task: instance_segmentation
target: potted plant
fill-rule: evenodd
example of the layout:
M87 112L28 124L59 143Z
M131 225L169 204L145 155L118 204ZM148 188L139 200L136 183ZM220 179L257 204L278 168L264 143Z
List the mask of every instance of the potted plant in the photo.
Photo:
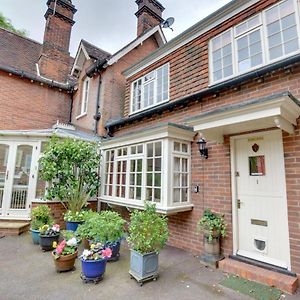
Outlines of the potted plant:
M121 241L124 235L125 231L124 226L126 222L117 212L109 211L103 211L95 218L91 220L94 222L94 226L92 226L90 233L91 236L94 241L99 242L105 245L105 247L109 247L112 251L112 254L108 261L118 261L120 254L120 249Z
M39 244L40 240L39 233L39 228L46 224L50 224L54 222L51 216L51 210L48 206L44 205L40 205L32 209L31 216L31 225L30 232L31 230L32 239L34 244Z
M50 251L54 249L53 246L53 242L58 242L60 234L60 226L57 224L50 226L46 224L47 225L43 225L39 230L40 232L39 237L40 235L40 245L43 251Z
M52 254L57 272L63 272L73 270L74 268L75 261L77 257L78 252L77 248L78 242L77 240L74 236L69 239L64 239L57 245L56 241L55 243L54 241L53 246L55 248L52 253Z
M99 216L98 212L88 211L84 214L84 222L78 226L77 230L76 231L76 236L80 238L82 241L84 249L89 249L90 247L89 245L90 241L95 240L95 239L92 234L93 230L95 233L95 228L97 228L97 222L96 220Z
M77 229L78 225L82 224L84 221L84 211L79 211L74 212L73 210L68 210L64 215L64 220L66 223L66 230L74 231L74 233ZM84 197L83 197L84 201L88 202L87 201L87 199L84 199Z
M129 234L128 241L131 248L130 263L130 275L138 281L142 286L143 282L151 279L156 280L158 276L158 253L163 248L167 241L168 237L168 233L167 218L158 214L156 211L155 204L145 203L145 211L140 211L136 210L130 215Z
M70 224L73 222L82 222L82 217L80 213L88 204L88 200L96 195L99 188L100 182L98 171L100 163L100 157L97 144L70 139L60 139L54 136L50 140L40 160L41 172L42 179L48 182L52 183L47 190L46 197L51 200L59 200L67 211L64 219L68 222L67 229L76 230L77 224Z
M105 248L103 244L99 243L91 245L90 250L85 249L80 257L82 266L82 273L81 277L85 282L92 281L97 282L103 279L104 274L106 269L106 265L107 259L111 257L112 252L110 248Z
M200 260L209 265L213 267L217 267L218 261L222 259L220 243L220 238L226 236L226 229L227 225L226 224L223 216L217 213L213 212L209 209L206 209L202 217L198 223L198 229L203 232L204 240L204 255L200 256Z

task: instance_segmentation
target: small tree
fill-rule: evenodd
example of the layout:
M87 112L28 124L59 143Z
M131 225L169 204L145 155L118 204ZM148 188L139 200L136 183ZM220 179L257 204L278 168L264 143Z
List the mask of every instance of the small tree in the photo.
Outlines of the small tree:
M0 12L0 27L4 28L5 29L9 30L23 36L27 36L28 35L27 31L23 29L19 30L15 28L9 19L7 18Z
M60 139L56 137L52 137L40 159L41 173L41 177L50 184L46 194L46 198L51 200L55 199L60 200L64 207L74 214L87 205L87 200L91 197L95 196L98 190L100 182L100 178L98 172L100 161L97 144L70 139Z

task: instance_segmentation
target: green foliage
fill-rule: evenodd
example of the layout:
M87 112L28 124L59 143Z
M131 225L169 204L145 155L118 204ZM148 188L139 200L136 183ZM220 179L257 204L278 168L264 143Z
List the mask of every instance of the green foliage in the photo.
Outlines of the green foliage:
M19 30L14 27L9 19L7 18L0 12L0 27L4 28L5 29L9 30L23 36L27 36L28 35L27 31L23 29Z
M51 209L46 205L40 205L32 209L31 216L31 229L35 230L39 230L39 228L46 224L52 225L54 222L53 218L51 216Z
M129 233L128 241L132 249L142 254L154 252L159 252L159 250L163 248L167 241L168 237L168 232L167 217L159 215L156 211L155 204L145 203L145 211L140 211L136 210L132 213L130 218Z
M225 223L224 216L218 214L213 212L209 209L206 209L204 212L203 217L199 220L198 225L199 230L204 231L208 231L208 240L212 242L214 235L225 237L226 235L226 230L227 224Z
M64 221L70 222L74 221L72 222L83 222L85 219L85 211L83 211L77 212L79 211L74 212L70 210L68 210L64 215Z
M82 238L84 238L105 244L108 242L114 242L118 240L123 237L125 231L124 228L126 221L122 219L118 213L111 211L103 211L100 213L92 213L90 212L89 216L83 224L78 226L76 233Z
M50 183L50 186L47 190L46 198L60 200L65 207L73 213L79 212L84 207L87 205L87 200L91 197L95 196L98 190L100 183L100 179L98 174L98 170L100 162L100 157L98 153L98 148L96 144L87 142L70 139L59 139L56 137L52 137L45 150L42 157L40 158L41 174L42 179Z
M61 231L62 237L63 239L67 241L77 236L75 234L73 231L67 230L63 230Z

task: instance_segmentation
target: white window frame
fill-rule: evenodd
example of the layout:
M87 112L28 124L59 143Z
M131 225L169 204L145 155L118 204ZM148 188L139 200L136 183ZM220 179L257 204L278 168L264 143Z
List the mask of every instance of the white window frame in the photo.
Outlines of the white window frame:
M236 25L214 37L209 41L209 86L211 86L231 79L259 68L285 59L294 55L300 53L300 34L299 5L297 0L293 0L295 11L296 23L296 27L298 31L298 37L299 49L286 55L280 57L272 60L270 60L269 53L269 44L267 34L266 11L284 2L286 0L282 0L267 8L259 13ZM237 40L244 35L246 35L258 28L260 28L261 32L261 40L262 46L263 62L261 65L253 67L241 72L238 71L238 63L237 44ZM213 40L217 38L224 33L231 30L232 34L232 49L233 53L232 57L233 61L233 75L214 81L213 76L213 65L212 48L212 44ZM259 15L260 16L261 24L253 27L249 29L241 34L237 35L236 32L236 27Z
M170 98L170 63L167 63L149 72L145 75L133 81L130 86L130 115L135 114L140 112L151 108L162 104L168 102ZM157 71L160 69L164 68L166 65L168 68L168 74L167 78L168 82L168 86L167 91L168 95L167 99L160 102L157 102ZM153 103L152 105L144 106L144 86L150 84L151 81L154 81L154 92ZM137 110L133 110L134 87L134 84L138 82L140 79L141 81L141 108ZM154 79L149 80L149 82L145 82L145 77L150 74L153 72L155 73L154 78Z
M82 89L81 100L80 113L76 118L78 119L82 117L87 115L89 99L90 89L90 77L89 79L88 77L84 79L82 87L83 87Z
M176 212L191 210L193 206L191 202L191 143L194 134L191 130L187 133L185 129L175 129L173 134L156 134L144 133L143 138L138 138L132 137L125 142L119 138L114 141L107 141L107 146L105 142L101 145L103 152L103 167L106 163L106 151L117 150L117 149L127 147L127 166L125 198L117 197L116 192L116 184L117 156L114 162L113 187L113 192L111 196L107 195L105 189L105 183L101 188L101 196L99 197L100 201L113 205L124 206L130 208L143 208L146 197L146 180L147 172L146 168L147 164L147 145L150 143L162 142L161 151L161 199L160 203L153 201L156 205L158 212L165 214L178 213ZM173 202L173 176L174 164L173 166L174 157L179 155L188 159L188 201L184 202ZM137 158L143 158L142 169L142 177L141 200L137 200L129 198L130 180L130 161ZM187 153L184 153L173 151L174 140L187 145ZM130 155L130 147L143 144L143 153ZM104 168L102 168L103 181L106 183L107 179L104 175ZM181 133L185 134L182 137ZM179 136L183 138L178 139Z

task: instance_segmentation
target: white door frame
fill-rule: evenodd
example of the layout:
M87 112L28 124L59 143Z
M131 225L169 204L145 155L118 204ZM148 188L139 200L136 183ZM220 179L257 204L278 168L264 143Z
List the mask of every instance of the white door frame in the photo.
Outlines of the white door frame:
M231 172L231 179L232 201L232 224L233 246L233 255L237 255L239 242L239 235L238 218L237 195L237 188L236 173L235 175L236 169L236 150L235 146L236 144L236 140L245 138L271 134L275 131L281 131L277 129L272 130L263 131L246 134L236 135L230 137L230 150ZM291 261L289 256L288 265L288 270L291 270ZM286 182L284 185L284 193L286 196ZM286 197L287 202L287 196Z
M41 141L24 139L1 139L0 144L5 144L10 146L9 150L7 166L7 170L9 171L9 175L6 181L5 190L6 202L3 198L2 209L2 214L0 217L0 219L15 219L26 220L30 219L30 213L31 203L33 199L35 199L38 171L38 159L40 154L41 146ZM16 158L17 148L20 145L27 145L32 146L32 154L30 170L30 175L28 185L28 191L26 207L25 209L18 210L10 209L11 194L13 186L13 180L15 169Z

